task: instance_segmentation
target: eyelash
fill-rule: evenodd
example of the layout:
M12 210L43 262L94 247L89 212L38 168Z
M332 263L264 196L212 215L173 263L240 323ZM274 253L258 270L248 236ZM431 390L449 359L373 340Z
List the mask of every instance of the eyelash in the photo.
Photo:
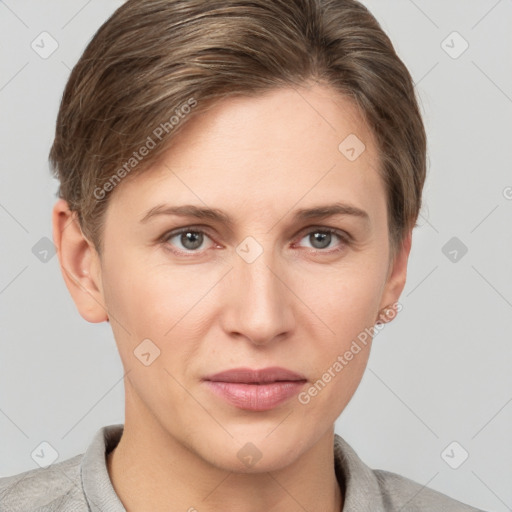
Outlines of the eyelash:
M307 231L302 231L299 235L299 241L305 237L314 233L325 233L335 235L339 238L341 243L339 247L330 250L307 248L311 252L315 254L333 254L341 251L352 242L352 237L347 233L334 228L328 227L313 226ZM216 243L208 233L207 231L195 226L189 226L164 233L159 239L166 249L177 255L188 257L195 256L206 250L190 250L186 251L173 248L172 249L169 240L184 233L191 232L206 235L212 242Z

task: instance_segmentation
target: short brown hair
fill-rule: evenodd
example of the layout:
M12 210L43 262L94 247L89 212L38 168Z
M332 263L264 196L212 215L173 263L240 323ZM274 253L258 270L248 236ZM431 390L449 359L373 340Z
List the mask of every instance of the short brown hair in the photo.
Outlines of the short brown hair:
M312 80L328 85L355 103L376 138L379 153L380 173L386 188L390 241L393 250L401 243L406 232L417 224L426 172L426 137L412 79L406 67L397 55L390 40L368 9L355 0L193 0L128 0L100 27L71 73L64 92L58 115L55 138L50 153L51 170L60 181L59 196L67 200L72 211L76 211L82 230L101 253L101 230L109 193L120 179L147 169L167 148L171 140L188 121L222 98L237 95L256 95L279 87L303 85ZM139 152L144 146L148 149L142 159Z

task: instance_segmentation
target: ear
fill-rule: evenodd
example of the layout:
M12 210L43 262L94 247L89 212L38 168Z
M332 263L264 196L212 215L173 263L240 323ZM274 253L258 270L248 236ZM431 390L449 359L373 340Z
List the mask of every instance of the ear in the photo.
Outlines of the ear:
M108 314L104 300L101 279L101 268L99 256L94 246L83 234L76 213L70 210L67 201L59 199L53 207L52 221L53 225L53 239L56 246L61 270L64 280L69 291L81 316L86 320L93 323L108 321Z
M406 282L407 268L408 260L411 248L412 238L412 230L408 232L393 258L390 262L388 274L377 316L376 322L381 323L386 323L392 320L402 308L399 299Z

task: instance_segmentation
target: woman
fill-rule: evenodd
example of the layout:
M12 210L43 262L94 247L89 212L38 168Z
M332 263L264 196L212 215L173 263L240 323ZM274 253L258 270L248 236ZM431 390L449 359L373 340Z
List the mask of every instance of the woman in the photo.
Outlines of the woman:
M50 157L61 191L53 213L54 238L63 275L80 315L89 322L110 322L125 371L125 424L101 428L84 455L0 481L1 502L7 510L250 511L477 510L396 474L369 468L334 430L334 423L358 388L368 360L373 334L399 312L413 230L417 219L425 177L426 138L410 75L372 15L356 0L201 1L129 0L100 28L72 72L63 97Z

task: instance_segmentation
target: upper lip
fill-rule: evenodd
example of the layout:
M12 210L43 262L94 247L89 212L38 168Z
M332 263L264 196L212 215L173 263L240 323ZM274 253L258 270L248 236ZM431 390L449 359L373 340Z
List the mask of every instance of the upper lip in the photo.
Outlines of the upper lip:
M247 368L236 368L224 371L205 377L204 380L217 382L240 383L269 383L279 381L306 381L305 377L302 375L287 369L279 367L271 367L257 370Z

